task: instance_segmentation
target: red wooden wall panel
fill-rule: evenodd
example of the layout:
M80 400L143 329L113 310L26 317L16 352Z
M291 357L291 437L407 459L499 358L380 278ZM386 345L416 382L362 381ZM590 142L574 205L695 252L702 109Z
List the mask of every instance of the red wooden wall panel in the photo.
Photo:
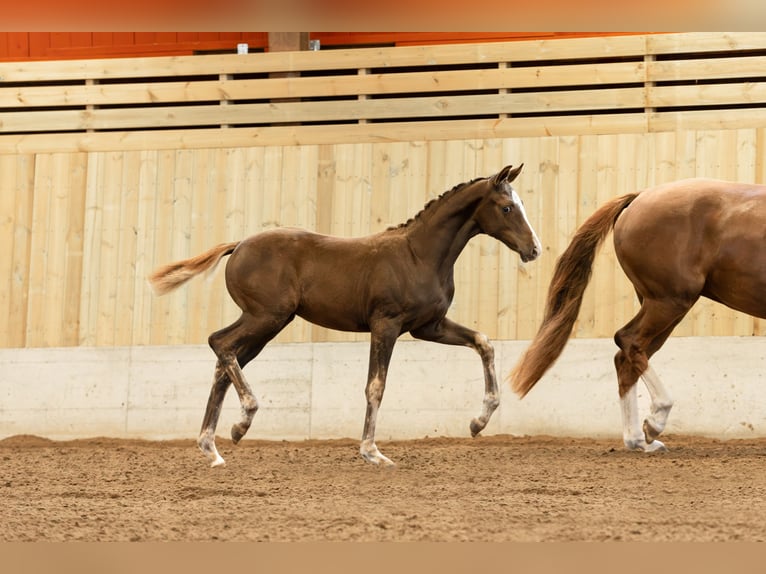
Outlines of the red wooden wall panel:
M252 50L268 50L268 32L262 32L24 32L0 32L0 60L74 59L78 58L133 57L157 55L188 55L196 52L215 51L235 51L238 43L247 42ZM609 33L564 32L315 32L309 34L309 38L318 40L325 48L379 45L406 45L469 42L482 42L604 35Z

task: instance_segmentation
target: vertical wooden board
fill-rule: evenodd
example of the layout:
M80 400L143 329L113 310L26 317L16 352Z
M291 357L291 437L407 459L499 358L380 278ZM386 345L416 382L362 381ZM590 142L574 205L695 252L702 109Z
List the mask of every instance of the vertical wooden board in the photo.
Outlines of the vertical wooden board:
M41 279L43 294L41 305L44 319L40 326L40 346L63 346L61 338L64 319L64 309L69 304L65 296L66 241L68 212L68 198L71 192L69 174L69 154L53 154L51 168L50 189L46 190L49 194L48 227L40 230L45 236L45 264L44 275Z
M226 167L225 178L225 211L223 220L216 220L217 225L222 225L224 229L222 241L231 241L244 239L245 233L245 222L244 218L246 193L245 160L244 150L239 148L232 148L225 153L225 163ZM228 259L223 262L222 267L216 275L220 286L215 289L214 296L220 309L220 314L212 330L216 330L231 323L242 313L229 296L225 286L223 269Z
M153 317L152 311L155 298L160 297L151 290L146 279L156 266L167 261L158 261L155 252L157 201L157 175L158 151L142 151L139 155L138 178L138 192L136 222L136 243L134 287L134 301L131 345L150 345Z
M80 325L79 342L80 346L94 346L101 343L96 338L96 327L98 308L99 284L99 277L101 260L99 254L100 233L102 225L103 186L101 185L100 174L103 169L105 152L94 152L89 155L88 169L86 179L85 214L84 221L83 254L80 308Z
M600 174L600 136L580 136L580 166L578 183L577 228L599 207L598 189ZM597 292L592 281L585 291L580 312L573 330L573 335L580 338L593 336L596 318L597 300Z
M109 152L104 155L104 166L99 183L103 189L102 218L99 245L100 268L98 278L99 283L98 314L96 325L96 340L103 345L116 345L115 326L117 318L117 289L119 281L119 268L122 262L119 261L120 225L120 212L123 183L124 153L120 152Z
M333 204L336 168L335 151L335 146L327 145L320 145L318 149L316 207L316 217L315 230L320 233L327 234L332 234L332 221L333 213L335 209Z
M262 177L265 153L265 147L246 148L244 175L245 200L244 207L244 225L243 238L257 233L262 230L263 216L263 204L262 197L265 191ZM212 239L206 241L212 244Z
M479 296L479 304L476 310L477 318L477 328L493 340L497 337L498 329L498 320L501 305L500 298L499 269L500 253L508 248L496 239L488 236L481 236L476 239L479 244L479 268L474 280L474 288ZM502 141L497 139L476 142L477 148L477 177L489 177L498 172L502 167Z
M26 342L28 297L30 277L32 226L34 200L35 156L31 155L10 156L1 157L3 162L0 177L3 209L0 213L7 231L2 239L7 254L3 259L8 278L7 289L7 303L2 310L6 311L7 325L3 336L8 347L24 347Z
M426 196L427 200L435 199L445 190L449 187L445 179L446 169L446 164L445 141L431 141L426 143L427 162L426 173Z
M207 188L208 149L193 150L187 167L189 180L189 197L187 229L189 256L195 256L209 249L213 245L208 245L205 239L204 222L206 218ZM184 321L185 335L185 342L189 344L199 344L203 342L206 334L205 318L209 300L207 275L205 274L187 283L188 295L188 304Z
M45 336L45 299L46 295L45 284L47 272L49 253L49 237L51 230L51 224L50 220L52 197L54 190L54 154L39 154L36 159L35 166L35 188L31 229L31 254L28 279L29 283L26 332L26 346L39 347L46 347Z
M678 180L698 176L697 159L697 132L692 130L687 131L679 131L675 132L676 139L675 152L676 162L675 160L676 171L674 179Z
M174 182L176 154L174 150L160 150L157 157L155 207L156 211L154 245L155 265L163 265L173 262L178 258L174 252L173 245ZM171 336L169 332L172 309L185 303L188 294L185 289L181 288L154 299L152 303L152 319L150 331L150 344L156 345L169 344L171 340Z
M521 274L521 262L517 254L503 246L498 249L498 308L497 331L496 337L500 339L514 339L521 338L518 328L518 321L519 309L530 303L522 297L520 292ZM496 171L507 165L517 165L524 163L524 167L517 181L513 184L520 196L526 196L527 191L537 192L536 183L533 177L527 177L526 166L527 159L525 155L527 148L527 139L502 139L501 144L501 155L498 161L500 166Z
M269 147L265 151L263 170L263 176L264 192L262 197L263 201L263 220L262 229L267 229L280 226L280 217L282 194L282 148L274 147Z
M554 208L555 181L558 168L558 138L530 138L524 141L524 165L523 178L517 187L528 211L542 215L537 229L545 254L551 250L550 237L555 234L555 218L550 217ZM551 261L547 258L525 263L518 260L518 254L513 253L518 262L519 275L518 286L517 331L519 338L528 339L533 337L539 326L540 307L544 305L545 290L551 271Z
M475 258L474 251L477 243L469 242L455 263L454 272L455 294L450 314L453 320L475 330L477 318L474 312L476 298L472 291L472 271L475 267ZM458 185L474 178L475 167L475 151L467 145L465 141L450 141L446 149L447 159L447 186L445 191L451 190Z
M295 224L303 228L312 230L316 230L318 175L318 158L319 146L300 146L298 149L300 153L300 161L295 186L297 197L297 208ZM370 159L369 169L371 174L372 166L372 145L368 144Z
M301 188L301 170L303 166L301 150L300 146L285 146L283 152L282 173L281 177L282 199L280 203L279 225L294 227L299 226L299 206L303 203L305 190Z
M491 239L485 236L479 236L468 242L462 256L458 259L461 275L461 280L463 284L461 295L462 300L466 303L460 322L473 329L480 330L479 320L480 308L482 304L484 281L481 275L481 261L483 249L491 249ZM465 140L463 144L464 148L464 161L462 181L455 183L463 183L481 176L480 149L483 143L479 140Z
M332 204L333 210L330 231L331 235L343 237L349 237L351 234L351 200L349 190L348 179L349 165L353 165L353 145L347 144L335 145L334 153L335 167Z
M659 132L647 136L651 146L652 156L651 160L653 169L646 186L653 186L676 180L678 169L676 153L677 136L675 132Z
M372 231L378 232L398 223L391 218L391 209L392 197L391 182L389 177L390 161L387 144L371 144L371 163L371 223Z
M79 327L82 281L85 204L87 184L87 174L89 162L88 153L72 154L69 162L68 171L64 176L68 179L68 195L66 199L68 215L66 225L65 250L65 273L63 291L64 305L61 344L65 346L76 346L79 342Z
M0 245L4 246L7 255L0 259L0 314L5 318L5 327L0 330L0 347L11 347L14 340L18 340L16 332L18 325L12 320L11 311L13 303L14 283L16 279L14 275L14 259L12 255L15 250L15 231L18 224L16 207L17 203L24 200L17 189L17 181L20 175L20 167L19 156L11 155L0 155Z
M136 260L137 256L138 214L141 156L141 152L123 152L123 166L118 197L113 198L118 208L117 218L118 224L117 247L117 283L115 291L114 344L123 346L131 344L133 338L135 303L136 276L137 270Z
M204 245L200 245L200 253L218 244L228 241L232 236L227 228L226 216L228 212L229 190L232 180L229 173L231 158L226 149L214 149L207 152L201 167L207 166L207 173L199 176L205 180L205 186L198 191L205 196ZM215 272L196 282L195 291L190 294L198 301L204 297L206 302L200 304L199 310L201 321L207 325L207 335L227 325L232 312L229 306L231 302L226 291L224 276L224 270L228 259L225 259Z
M360 144L355 147L354 166L353 186L352 191L353 195L352 222L350 233L352 237L360 237L368 235L372 232L371 227L371 211L372 147L368 144Z
M176 150L174 159L172 177L172 217L168 224L172 227L171 244L171 261L185 259L194 255L190 251L192 200L193 151L189 150ZM194 306L194 295L199 293L200 286L199 277L182 286L174 304L169 308L167 330L168 344L181 344L186 341L189 308Z
M227 240L227 234L225 225L228 159L224 149L210 149L207 153L204 163L207 167L207 174L203 176L206 182L205 189L206 193L205 222L205 242L201 252ZM226 261L223 261L221 266L204 281L204 289L208 294L208 298L201 312L205 312L204 321L208 326L207 330L209 334L227 325L231 310L227 306L230 302L225 286L224 271Z

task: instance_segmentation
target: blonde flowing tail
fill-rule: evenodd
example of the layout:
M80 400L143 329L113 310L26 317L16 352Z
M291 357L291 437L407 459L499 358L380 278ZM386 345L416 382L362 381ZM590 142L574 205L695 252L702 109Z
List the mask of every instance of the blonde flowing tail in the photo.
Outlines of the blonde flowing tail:
M211 272L216 268L221 258L232 253L240 242L231 242L218 245L203 253L194 257L162 266L153 271L147 278L156 294L162 295L175 289L193 277L206 271Z
M579 227L567 249L558 259L549 288L543 322L531 343L509 375L513 391L523 398L540 379L561 354L570 336L580 309L584 292L590 280L594 258L598 249L613 228L619 214L637 197L639 193L632 193L617 198L603 205Z

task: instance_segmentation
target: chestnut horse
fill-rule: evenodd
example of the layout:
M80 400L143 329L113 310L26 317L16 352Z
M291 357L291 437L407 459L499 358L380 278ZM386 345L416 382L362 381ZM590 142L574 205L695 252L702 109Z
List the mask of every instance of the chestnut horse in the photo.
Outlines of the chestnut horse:
M511 373L512 389L524 397L563 351L577 317L597 249L612 229L617 258L637 293L641 308L632 320L616 332L614 339L619 348L615 360L622 414L624 443L628 449L644 451L666 450L657 438L664 429L673 401L649 363L651 356L659 350L673 330L700 297L705 297L755 317L766 318L766 186L705 179L688 179L621 196L601 206L577 230L570 244L557 262L548 293L544 319L534 339ZM651 398L650 413L641 426L638 414L636 384L639 377L645 382Z
M420 339L473 348L480 356L484 367L485 391L482 413L469 424L474 437L485 427L498 404L493 348L485 335L449 320L446 315L454 295L453 264L470 239L480 233L488 234L518 253L524 262L533 260L541 254L541 245L528 220L520 198L510 185L522 169L508 166L495 175L461 184L428 203L416 216L400 226L361 238L338 238L292 228L280 228L260 233L243 240L219 245L198 256L157 269L148 279L159 294L172 290L199 273L213 269L222 257L230 254L225 273L228 292L243 314L231 325L211 334L208 341L218 360L198 444L214 467L225 463L215 447L215 431L225 393L232 382L240 398L242 412L240 422L232 426L231 435L235 445L249 429L258 404L241 370L297 315L313 323L336 330L372 333L366 391L367 405L360 450L363 459L376 464L394 464L375 445L375 426L394 343L405 331Z

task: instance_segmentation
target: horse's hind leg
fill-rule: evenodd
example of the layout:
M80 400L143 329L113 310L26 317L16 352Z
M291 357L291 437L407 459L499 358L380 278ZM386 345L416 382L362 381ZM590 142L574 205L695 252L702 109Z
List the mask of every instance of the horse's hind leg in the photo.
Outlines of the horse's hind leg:
M664 428L673 401L659 378L649 364L649 359L664 343L674 328L681 320L693 303L683 304L676 299L671 302L650 300L643 300L641 308L635 318L615 334L615 341L620 349L615 357L623 421L623 439L627 449L647 451L664 450L664 444L656 439ZM639 422L636 383L639 377L643 379L650 393L652 401L651 414L645 422L643 428Z
M210 461L212 467L223 465L225 462L218 452L214 441L215 429L217 425L226 391L230 385L231 381L228 376L222 368L220 362L217 362L214 379L203 420L201 433L198 439L198 445L202 452Z
M413 336L425 340L451 345L458 345L467 346L475 350L481 358L484 372L485 389L482 412L477 418L472 419L470 426L471 435L475 437L486 427L493 413L499 405L499 396L494 363L494 348L484 334L473 330L456 323L445 317L440 322L422 327L411 332Z
M241 369L261 352L265 346L293 317L277 321L272 318L261 317L257 318L244 313L234 324L212 334L209 339L209 344L218 357L213 385L206 410L198 443L201 450L211 461L211 466L218 466L224 464L224 460L217 451L214 440L216 428L226 390L229 385L233 383L241 404L241 420L232 426L231 435L235 445L246 433L258 408L258 403Z

